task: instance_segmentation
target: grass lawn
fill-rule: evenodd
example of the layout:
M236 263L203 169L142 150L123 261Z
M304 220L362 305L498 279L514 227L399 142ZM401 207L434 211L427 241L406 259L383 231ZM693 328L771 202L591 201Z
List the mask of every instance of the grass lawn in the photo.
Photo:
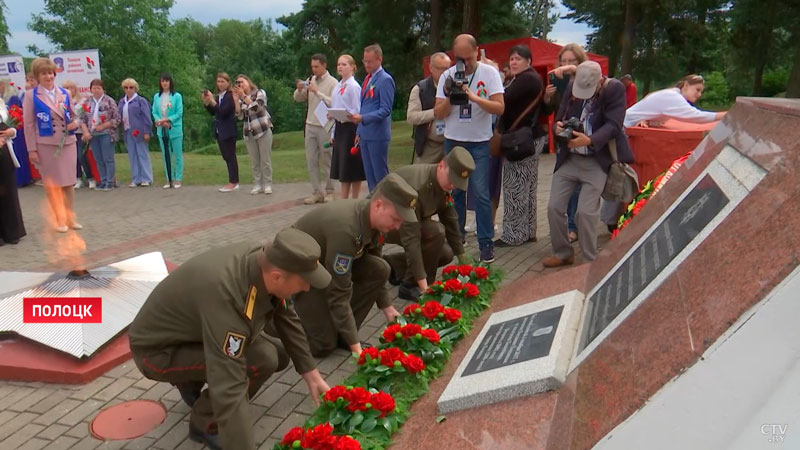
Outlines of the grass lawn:
M308 180L305 155L303 131L275 134L272 152L272 162L274 183L300 182ZM217 146L213 144L193 151L190 149L184 152L184 183L188 185L221 185L227 183L227 174L226 167ZM406 121L392 123L392 138L389 151L389 170L410 164L413 151L412 128ZM241 184L252 184L252 178L249 158L243 140L238 140L237 149ZM119 152L116 156L116 172L120 185L130 183L130 166L127 154ZM159 152L150 152L156 185L163 185L166 181L163 160Z

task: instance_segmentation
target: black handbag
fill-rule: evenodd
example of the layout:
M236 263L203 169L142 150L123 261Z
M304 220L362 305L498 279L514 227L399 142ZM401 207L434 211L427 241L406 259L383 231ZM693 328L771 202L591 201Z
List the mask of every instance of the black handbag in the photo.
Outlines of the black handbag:
M532 125L530 124L521 128L516 128L523 117L527 115L531 109L539 104L543 96L544 89L543 88L534 100L522 113L512 125L510 130L502 133L500 146L502 154L507 160L512 162L519 161L528 157L533 156L536 152ZM536 123L537 114L533 122Z

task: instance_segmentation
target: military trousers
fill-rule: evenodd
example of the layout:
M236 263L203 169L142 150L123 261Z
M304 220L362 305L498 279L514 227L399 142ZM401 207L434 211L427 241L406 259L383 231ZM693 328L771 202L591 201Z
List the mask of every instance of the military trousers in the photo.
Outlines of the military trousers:
M447 243L444 226L440 223L429 219L423 219L420 223L420 243L422 258L428 284L434 283L436 277L437 269L451 262L454 256L452 249ZM415 275L408 270L408 255L404 252L399 252L386 255L384 257L390 265L396 276L407 285L418 285ZM401 231L395 230L387 234L387 243L401 245Z
M305 330L312 355L316 357L322 357L326 356L335 350L339 342L339 333L331 317L329 303L329 288L323 289L317 289L311 288L308 292L304 292L297 295L293 304ZM355 321L356 327L359 328L380 296L389 275L389 266L382 258L371 254L366 254L352 262L352 293L350 299L350 305Z
M134 362L146 378L174 384L195 384L200 390L206 381L206 366L203 343L190 343L182 345L159 348L143 348L131 347ZM290 359L279 339L262 332L246 347L243 356L246 362L248 385L248 399L252 399L266 381L273 373L283 370L288 366ZM207 431L215 424L214 413L208 393L208 389L204 389L192 408L190 419L192 426L197 429Z

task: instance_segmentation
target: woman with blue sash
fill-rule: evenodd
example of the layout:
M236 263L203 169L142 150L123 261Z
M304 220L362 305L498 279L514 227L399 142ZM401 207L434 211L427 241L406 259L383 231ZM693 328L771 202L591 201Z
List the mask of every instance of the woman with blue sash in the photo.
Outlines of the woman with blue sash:
M15 90L7 80L0 103L0 246L7 244L17 244L21 238L26 234L18 196L15 172L16 165L19 165L11 143L19 133L5 123L9 116L9 110L6 103L6 98L19 100L17 96L13 95Z
M26 93L23 104L23 117L26 143L30 160L41 172L48 200L53 212L52 224L57 232L66 233L70 229L79 230L83 228L75 219L74 204L75 164L77 157L76 139L73 132L79 125L72 115L69 95L67 91L55 85L55 65L49 58L36 58L31 64L31 69L39 85Z

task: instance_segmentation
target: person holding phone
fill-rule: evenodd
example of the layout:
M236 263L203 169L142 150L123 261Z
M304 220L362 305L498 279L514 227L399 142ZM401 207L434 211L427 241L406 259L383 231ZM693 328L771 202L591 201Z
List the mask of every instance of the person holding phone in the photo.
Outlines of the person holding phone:
M202 93L202 99L208 112L215 117L215 128L214 133L223 158L226 162L228 173L228 183L218 190L224 193L239 190L239 183L238 162L236 158L236 125L235 104L238 100L238 95L231 90L231 78L226 72L219 72L216 78L216 83L218 92L216 96L212 95L209 90L204 89Z
M261 89L246 75L241 74L236 77L236 84L233 91L240 100L235 104L237 118L243 120L243 136L250 158L254 182L254 186L249 193L255 195L261 193L272 194L272 178L271 151L273 139L272 130L273 126L271 116L267 110L267 96L265 91Z

